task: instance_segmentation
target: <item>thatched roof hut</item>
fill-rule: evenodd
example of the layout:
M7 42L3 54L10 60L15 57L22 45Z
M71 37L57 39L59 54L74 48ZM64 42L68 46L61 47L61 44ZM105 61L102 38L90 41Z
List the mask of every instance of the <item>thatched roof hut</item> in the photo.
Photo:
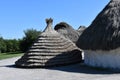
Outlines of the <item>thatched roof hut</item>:
M64 37L69 39L75 43L76 43L79 37L79 33L75 30L71 27L73 26L71 26L65 22L61 22L57 24L54 29L59 33L63 35Z
M82 49L84 49L85 53L85 63L92 66L104 67L111 68L119 68L120 70L120 0L111 0L105 8L103 9L92 23L83 33L80 37L77 43L78 46Z
M19 67L40 67L57 66L64 65L74 63L80 62L82 58L81 57L81 53L80 49L77 48L75 44L71 41L65 38L53 29L52 28L52 24L53 20L50 18L51 19L46 19L47 26L43 33L40 35L39 36L35 43L31 46L29 50L17 61L15 63L16 66Z

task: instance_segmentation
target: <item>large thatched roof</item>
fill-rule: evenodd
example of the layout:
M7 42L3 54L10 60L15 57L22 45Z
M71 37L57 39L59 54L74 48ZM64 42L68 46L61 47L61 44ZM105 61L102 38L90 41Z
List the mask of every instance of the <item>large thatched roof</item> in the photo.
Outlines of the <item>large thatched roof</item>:
M69 39L75 43L77 42L75 41L77 41L79 37L79 33L75 30L71 27L73 26L71 26L65 22L61 22L57 24L54 29L59 33L63 35L65 37Z
M81 53L80 49L77 48L73 42L65 38L53 29L52 28L52 21L54 21L50 18L51 19L46 19L47 26L43 33L40 35L36 41L30 48L19 60L15 62L16 66L21 67L40 67L53 66L64 65L73 63L80 62L82 58L81 57Z
M83 33L80 37L77 43L79 47L83 49L87 49L88 51L88 49L97 50L97 49L102 50L108 50L115 49L119 47L120 47L120 0L111 0L105 8L103 9L92 23Z

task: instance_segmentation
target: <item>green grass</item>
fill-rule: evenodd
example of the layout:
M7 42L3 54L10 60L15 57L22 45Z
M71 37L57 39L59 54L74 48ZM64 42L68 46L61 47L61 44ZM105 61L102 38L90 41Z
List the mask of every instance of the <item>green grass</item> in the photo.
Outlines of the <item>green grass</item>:
M24 53L15 52L11 52L9 53L0 53L0 60L10 58L20 56L24 55L22 54Z

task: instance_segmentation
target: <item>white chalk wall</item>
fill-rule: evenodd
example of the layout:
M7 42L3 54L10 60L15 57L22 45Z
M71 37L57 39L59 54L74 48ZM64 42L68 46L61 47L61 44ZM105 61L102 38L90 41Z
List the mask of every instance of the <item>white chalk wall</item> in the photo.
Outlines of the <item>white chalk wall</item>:
M84 52L85 64L96 67L111 68L118 69L116 68L120 69L120 48L117 49L108 51L96 50L97 51L88 50L84 50Z
M82 54L82 60L84 60L84 51L82 50L81 56Z

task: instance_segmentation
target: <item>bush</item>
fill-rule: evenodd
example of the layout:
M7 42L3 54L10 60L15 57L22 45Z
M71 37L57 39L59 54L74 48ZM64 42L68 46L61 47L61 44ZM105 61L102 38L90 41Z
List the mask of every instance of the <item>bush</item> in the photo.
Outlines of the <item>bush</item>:
M38 37L41 33L41 31L37 31L36 29L28 29L24 31L25 36L23 38L20 42L20 48L22 52L26 52L28 49Z

